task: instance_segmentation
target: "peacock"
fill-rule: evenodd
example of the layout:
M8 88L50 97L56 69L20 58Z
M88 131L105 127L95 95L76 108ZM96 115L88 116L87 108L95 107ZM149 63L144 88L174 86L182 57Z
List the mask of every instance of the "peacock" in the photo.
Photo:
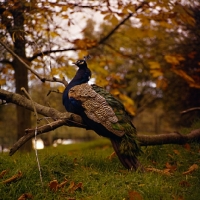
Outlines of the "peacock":
M74 63L78 68L76 74L67 86L64 91L63 96L63 104L68 112L74 113L81 116L83 121L90 129L95 131L99 135L110 139L115 152L121 162L125 168L130 169L136 170L141 167L140 163L137 158L141 153L141 149L139 144L136 138L136 129L133 124L130 116L126 111L122 103L116 98L103 88L94 84L90 85L89 86L88 82L91 76L91 72L87 65L86 58L78 60Z

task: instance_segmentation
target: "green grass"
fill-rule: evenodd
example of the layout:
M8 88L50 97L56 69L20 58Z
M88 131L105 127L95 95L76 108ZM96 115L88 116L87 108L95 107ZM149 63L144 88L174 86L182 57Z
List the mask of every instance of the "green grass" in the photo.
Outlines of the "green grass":
M129 192L136 192L139 196L139 200L170 200L174 199L195 200L199 199L200 177L200 168L190 174L185 175L181 174L188 169L191 165L196 164L200 167L200 148L198 144L192 144L190 151L178 145L166 145L151 147L143 147L144 154L140 158L142 164L146 167L153 167L161 170L166 169L166 163L177 166L176 171L173 171L171 176L166 175L153 172L144 172L144 173L125 170L116 157L111 160L107 158L113 151L109 141L105 139L102 139L91 142L83 143L47 148L38 152L42 173L43 183L43 187L40 181L39 173L34 152L27 154L16 153L14 156L10 157L6 154L0 154L0 172L4 170L9 170L0 181L0 200L11 200L18 199L24 193L28 193L32 194L34 200L45 200L78 199L85 200L89 199L100 200L120 200L137 199ZM64 188L60 189L56 192L51 191L48 186L49 182L56 179L60 183L67 179L68 181ZM22 177L14 182L7 184L2 182L17 173L22 171ZM73 191L69 191L70 182L78 183L82 182L83 187Z

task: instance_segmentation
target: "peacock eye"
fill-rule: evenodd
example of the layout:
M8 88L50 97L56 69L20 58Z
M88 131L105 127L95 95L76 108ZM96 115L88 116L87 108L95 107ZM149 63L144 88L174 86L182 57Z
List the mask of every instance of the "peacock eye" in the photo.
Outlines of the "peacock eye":
M84 64L84 61L80 61L79 64L82 64L80 65Z

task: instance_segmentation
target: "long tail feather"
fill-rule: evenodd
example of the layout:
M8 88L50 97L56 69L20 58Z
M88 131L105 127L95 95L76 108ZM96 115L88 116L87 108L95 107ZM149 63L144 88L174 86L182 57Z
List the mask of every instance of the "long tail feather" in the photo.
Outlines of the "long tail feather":
M139 168L141 168L141 165L139 161L135 155L127 155L120 152L121 138L112 138L110 139L113 147L120 161L123 165L124 167L128 169L132 169L137 170Z

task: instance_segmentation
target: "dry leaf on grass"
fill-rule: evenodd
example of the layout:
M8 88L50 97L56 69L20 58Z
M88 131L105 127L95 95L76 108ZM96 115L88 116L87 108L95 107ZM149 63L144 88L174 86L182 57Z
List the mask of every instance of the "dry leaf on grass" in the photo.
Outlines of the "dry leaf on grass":
M60 188L62 188L67 184L68 180L66 178L65 181L61 182L58 186L58 190Z
M18 174L15 175L11 177L10 178L3 181L4 184L10 183L19 179L23 176L22 175L21 171L19 171Z
M0 174L0 179L4 178L3 177L7 172L7 170L3 170Z
M57 191L58 187L58 181L56 180L54 180L50 182L49 185L50 190L51 190L55 192Z
M170 176L171 175L170 170L171 169L166 169L162 170L154 168L145 168L146 171L150 172L154 172L164 175Z
M68 182L65 178L65 181L64 181L59 184L58 185L58 181L56 180L51 181L49 184L50 191L51 190L55 192L59 189L64 187L67 183Z
M191 149L191 148L190 144L186 143L182 146L187 150L190 151Z
M34 197L29 193L25 193L21 195L18 199L18 200L22 200L31 199Z
M173 151L176 155L180 155L180 152L178 150L174 149Z
M129 191L129 200L143 200L143 198L141 194L136 191Z
M64 181L59 184L57 180L54 180L49 183L49 186L50 190L54 191L55 192L59 190L60 188L64 188L64 187L68 182L68 181L66 178L65 181ZM71 181L69 186L67 190L72 193L78 189L82 189L82 182L80 182L77 184L76 184L72 181Z
M74 187L75 183L72 181L71 181L69 186L68 189L69 190L70 190Z
M177 168L177 166L176 165L172 165L167 162L166 165L165 163L166 168L170 170L170 172L174 172Z
M70 186L68 187L68 191L72 193L78 189L82 189L81 190L83 189L83 185L82 182L80 182L77 184L76 184L72 181L71 183L70 181Z
M190 166L188 170L182 173L184 175L189 174L197 170L198 169L198 165L196 164L192 164L194 165Z

